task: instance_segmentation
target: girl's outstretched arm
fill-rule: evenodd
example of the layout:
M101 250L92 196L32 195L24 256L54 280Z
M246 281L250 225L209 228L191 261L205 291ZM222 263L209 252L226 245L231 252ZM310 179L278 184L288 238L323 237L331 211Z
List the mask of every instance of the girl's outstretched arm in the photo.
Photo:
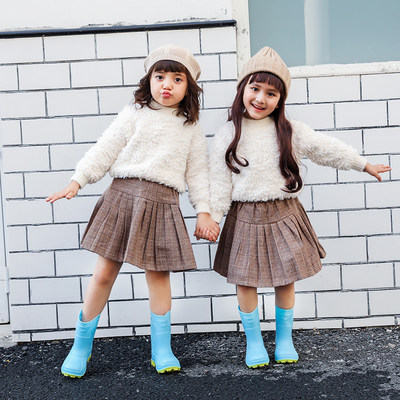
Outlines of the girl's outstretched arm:
M77 181L72 180L70 184L62 190L51 195L46 198L46 202L48 202L52 203L59 199L64 198L70 199L76 196L77 193L80 188L80 186Z
M378 164L372 165L374 164L367 163L364 169L364 172L366 172L377 179L380 183L382 179L380 173L382 173L387 172L391 170L391 167L383 164Z

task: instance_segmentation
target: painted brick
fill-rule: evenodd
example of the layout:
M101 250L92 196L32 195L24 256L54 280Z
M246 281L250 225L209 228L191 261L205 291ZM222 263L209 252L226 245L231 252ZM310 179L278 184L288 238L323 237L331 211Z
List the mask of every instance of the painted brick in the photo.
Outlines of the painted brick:
M3 180L4 184L2 188L3 190L3 194L5 198L19 198L24 197L23 174L17 174L19 173L15 174L6 174L3 176Z
M200 116L199 121L203 131L206 135L212 134L214 135L217 131L227 120L228 113L226 109L218 109L214 110L210 109L211 110L200 110Z
M173 43L175 45L181 46L186 48L193 53L200 53L199 33L198 29L189 29L187 30L158 31L151 31L148 33L149 47L150 52L161 46Z
M209 245L207 244L201 244L193 246L192 246L195 258L196 264L198 269L207 269L211 268L210 261Z
M325 133L336 138L349 145L356 149L356 151L360 154L362 153L363 149L363 143L362 130L346 130L344 131L328 131L323 133Z
M41 200L10 200L6 202L7 223L11 225L29 224L52 223L52 214L51 209L45 201Z
M32 338L27 340L20 340L21 342L26 341L30 341L34 342L37 341L58 340L74 339L75 335L75 331L73 330L69 330L71 331L64 331L42 332L34 332L31 334Z
M286 104L300 103L307 103L307 80L302 78L303 79L292 79L291 84L291 85L288 97L286 101Z
M319 329L341 329L342 327L342 320L340 319L336 319L324 320L318 319L320 320L310 321L294 321L293 326L294 330L301 329L310 329L314 330Z
M95 50L95 42L94 35L76 35L72 36L52 36L44 37L45 60L48 61L74 60L89 59L93 59L96 57Z
M391 73L389 74L364 75L361 77L362 89L362 95L363 99L384 99L397 98L399 97L400 79L400 73Z
M342 128L347 127L353 127L357 128L362 127L385 126L387 122L386 103L382 101L381 102L375 101L377 102L363 102L341 103L336 104L336 127Z
M365 206L364 201L364 188L362 184L342 184L338 185L316 186L313 189L314 210L321 210L357 208L362 208Z
M80 282L79 278L40 278L38 279L31 279L30 282L31 299L32 303L43 303L66 302L77 302L81 301Z
M77 163L84 155L89 149L92 145L90 144L74 144L68 145L54 145L50 147L50 152L51 166L53 170L60 170L65 169L74 170Z
M100 109L100 113L104 114L111 113L116 113L120 112L123 108L133 100L133 93L136 88L130 87L125 87L121 88L113 88L99 89Z
M54 225L32 226L28 227L28 240L29 250L44 250L59 249L78 248L79 246L77 225L70 225L64 224L62 225Z
M110 301L115 300L133 300L132 282L130 274L122 274L120 273L117 277L116 281L115 281L111 291L109 299ZM81 278L82 286L82 293L85 294L88 285L90 281L91 277L85 277Z
M34 117L42 117L46 115L45 104L45 94L40 92L34 92L30 93L4 93L0 94L0 106L1 118L11 118Z
M183 216L186 217L196 217L196 213L194 209L189 200L188 192L186 192L179 196L179 205Z
M370 154L389 153L393 153L394 148L398 147L400 139L400 135L399 128L395 128L389 127L391 128L368 129L364 131L364 140L365 152Z
M226 321L240 321L240 316L238 310L238 301L236 296L231 296L227 297L212 297L213 317L213 321L219 322ZM259 301L259 313L261 319L263 315L262 311L262 307Z
M147 41L146 32L122 32L124 33L102 34L96 34L97 58L115 58L138 57L147 55Z
M147 299L149 298L147 285L144 272L139 274L133 274L134 296L135 299ZM170 278L171 290L172 297L180 297L184 296L184 288L183 273L174 273L170 274Z
M379 264L357 265L347 265L342 267L343 289L358 289L373 288L394 287L394 282L393 265L388 263L389 264Z
M25 173L25 188L27 197L46 197L52 193L59 191L62 187L67 185L72 174L71 172L41 172L39 173Z
M334 183L337 181L336 170L330 167L318 165L307 159L303 159L302 163L305 167L305 171L302 175L304 178L304 182L308 184L330 183Z
M5 121L0 119L0 132L2 141L2 145L14 145L21 144L21 134L20 121L15 120Z
M26 251L27 249L26 228L24 227L7 227L7 233L6 237L7 247L8 252L19 251Z
M201 68L201 74L199 80L200 82L203 81L219 80L220 76L220 72L219 57L218 55L206 55L204 56L197 56L196 58Z
M392 125L400 125L400 100L399 100L388 101L389 124Z
M391 155L390 158L390 166L392 167L391 176L392 179L400 179L400 155Z
M294 318L315 318L315 303L314 294L310 293L303 293L301 294L296 294L296 303L294 309ZM269 295L265 296L264 295L265 317L268 320L275 320L275 296Z
M395 263L395 286L398 287L400 286L400 263Z
M56 310L56 305L52 304L42 305L18 306L11 306L11 312L12 330L15 331L23 330L44 329L57 329Z
M207 322L211 322L211 300L207 298L192 298L190 299L173 299L172 303L171 322L175 324L178 323L192 323Z
M366 203L367 207L374 207L378 208L389 207L399 207L398 195L400 192L400 182L396 181L394 182L378 182L370 183L366 184Z
M48 112L50 116L76 115L91 114L98 114L98 108L97 91L94 89L88 89L86 90L77 90L57 91L47 92L48 106Z
M339 212L341 236L346 236L365 235L391 233L391 221L390 210L360 210L358 211L343 211Z
M368 249L369 261L374 262L383 262L391 260L396 260L396 261L400 259L400 245L399 247L400 239L400 235L391 235L389 236L370 237L368 240Z
M8 264L10 271L10 277L14 278L45 277L54 276L54 259L53 252L44 252L34 253L30 252L28 253L14 253L8 254Z
M370 305L371 315L381 315L400 314L400 290L386 290L384 291L371 291L369 294L369 299Z
M366 245L366 239L362 237L357 237L355 238L344 238L322 239L320 241L325 250L327 254L323 261L325 265L326 264L335 263L333 264L342 263L367 262Z
M236 31L235 27L225 27L221 28L201 29L201 53L217 53L232 52L236 51Z
M129 328L116 328L112 329L108 328L106 329L100 329L96 330L95 337L96 338L120 337L126 337L133 336L133 330L130 326Z
M112 181L112 178L108 175L104 177L98 182L94 184L89 184L84 187L79 193L81 195L99 195L103 194L105 190L109 187Z
M314 229L318 237L331 236L338 236L338 220L336 212L324 212L312 213L312 212L307 214Z
M43 62L43 51L42 38L38 37L33 38L18 38L12 39L0 40L0 64L16 63L33 62Z
M43 64L23 65L19 66L19 81L21 90L46 89L70 88L70 76L68 64L61 64Z
M306 105L288 105L286 109L290 118L297 120L303 121L310 125L314 129L329 129L334 128L333 109L333 104L308 104Z
M299 199L301 202L306 211L309 211L313 209L312 196L312 191L311 186L304 186L302 190L300 196L299 194Z
M121 61L117 60L118 61L95 61L75 63L71 64L71 78L73 87L86 87L109 86L122 85L122 68Z
M47 146L35 146L33 147L7 147L3 149L3 160L4 172L30 171L47 170L49 169L49 163L48 150Z
M14 279L10 281L10 302L12 305L21 304L28 304L29 302L29 281L26 279Z
M72 120L65 118L55 118L53 119L45 119L25 120L21 121L23 141L24 144L36 144L59 143L72 142Z
M395 325L395 321L394 317L373 317L371 318L366 318L348 319L344 319L344 328L367 327L390 326L391 326Z
M236 80L238 75L237 58L236 54L221 54L220 56L221 74L221 79L225 80L226 79L231 79Z
M368 315L367 294L366 292L346 292L342 293L316 293L317 305L317 317L346 317L355 316L359 317Z
M341 289L340 265L331 265L329 266L323 266L322 270L318 273L312 277L296 282L295 285L296 292L307 291L318 291L333 290L337 290Z
M0 69L0 90L4 91L9 90L18 90L17 66L1 66Z
M98 198L96 197L77 197L70 200L63 201L59 201L53 204L54 214L54 223L67 222L79 222L83 221L85 222L89 220L94 207L97 202Z
M217 82L213 83L206 83L203 85L204 95L204 107L207 108L226 107L230 107L236 94L236 82Z
M149 325L150 321L150 315L149 302L146 300L140 301L137 300L133 301L119 301L109 302L109 310L110 326L121 326L144 325Z
M84 250L73 250L69 251L56 251L56 272L57 276L80 275L90 275L93 273L95 264L98 256L94 253Z
M360 100L360 80L359 76L333 76L329 77L308 78L309 96L309 102L332 102L341 101Z
M400 209L393 209L392 212L393 231L395 233L400 233Z
M12 336L12 341L16 343L29 342L32 340L31 337L32 336L31 333L13 333Z
M354 170L347 171L338 171L339 182L376 182L376 178L366 173L361 172ZM378 155L376 156L366 156L367 161L372 164L384 164L389 165L389 159L387 155ZM381 175L383 181L390 178L389 173L385 173Z
M186 287L186 295L189 296L207 295L226 294L235 294L236 292L235 285L229 284L226 282L226 278L220 275L213 271L195 271L191 272L187 272L185 275Z
M145 75L144 66L144 59L135 59L131 60L123 60L123 77L125 85L134 85L138 86L140 79Z
M188 325L187 329L188 333L198 333L217 332L233 332L237 331L237 324L201 324L203 325L198 324L194 324L192 325Z
M115 116L92 116L90 117L75 117L73 120L74 132L74 136L75 142L95 142L101 135L111 123L115 118Z

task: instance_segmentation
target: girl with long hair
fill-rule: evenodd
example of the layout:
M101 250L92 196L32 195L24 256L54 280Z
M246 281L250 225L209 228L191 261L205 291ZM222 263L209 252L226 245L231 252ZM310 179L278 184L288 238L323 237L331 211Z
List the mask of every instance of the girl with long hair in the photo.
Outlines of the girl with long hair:
M295 300L294 282L312 276L321 270L321 260L325 253L298 198L303 185L299 166L302 158L307 157L316 163L344 170L353 169L366 172L380 180L380 173L389 171L390 167L383 165L372 165L349 146L334 138L313 130L302 122L287 119L285 115L285 102L290 88L291 78L289 70L278 54L272 48L264 47L244 65L237 84L237 93L230 111L228 122L219 130L214 139L211 153L211 218L220 223L224 214L228 212L221 235L214 263L214 270L236 285L240 317L245 331L247 344L246 363L248 367L255 368L268 365L269 357L264 345L260 330L257 291L258 287L273 287L275 292L276 337L275 360L279 363L292 363L299 359L292 340L293 311Z

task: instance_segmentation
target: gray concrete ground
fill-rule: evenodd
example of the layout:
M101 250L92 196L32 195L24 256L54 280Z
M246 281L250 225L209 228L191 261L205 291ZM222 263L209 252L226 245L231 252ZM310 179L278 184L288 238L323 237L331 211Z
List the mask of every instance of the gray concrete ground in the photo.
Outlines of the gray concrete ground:
M244 364L245 350L245 338L243 333L190 334L173 336L173 348L183 367L180 373L159 376L150 365L150 342L148 337L117 338L95 340L92 360L88 363L87 375L80 379L65 378L60 372L60 366L71 345L72 341L61 341L21 344L16 346L0 348L0 398L9 400L62 399L70 400L81 399L89 400L140 399L289 399L388 399L400 399L400 328L368 328L362 329L299 331L294 332L294 341L300 356L299 363L291 365L282 365L271 362L268 368L250 371ZM265 332L263 336L271 358L274 347L274 332Z

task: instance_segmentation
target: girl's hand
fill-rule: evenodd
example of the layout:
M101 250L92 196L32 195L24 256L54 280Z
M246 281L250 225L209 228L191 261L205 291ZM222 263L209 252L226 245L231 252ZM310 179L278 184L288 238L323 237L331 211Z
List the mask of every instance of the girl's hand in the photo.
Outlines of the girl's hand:
M197 240L203 238L213 242L216 242L220 232L220 228L218 224L212 219L208 213L199 213L197 216L196 229L194 233Z
M76 196L77 193L80 188L80 186L77 181L72 180L70 184L65 188L62 190L51 195L46 198L46 202L48 202L52 203L59 199L63 198L70 199Z
M373 165L369 163L367 163L364 169L364 172L366 172L377 179L380 183L382 179L379 173L382 173L387 172L391 170L391 167L383 164L377 164Z

